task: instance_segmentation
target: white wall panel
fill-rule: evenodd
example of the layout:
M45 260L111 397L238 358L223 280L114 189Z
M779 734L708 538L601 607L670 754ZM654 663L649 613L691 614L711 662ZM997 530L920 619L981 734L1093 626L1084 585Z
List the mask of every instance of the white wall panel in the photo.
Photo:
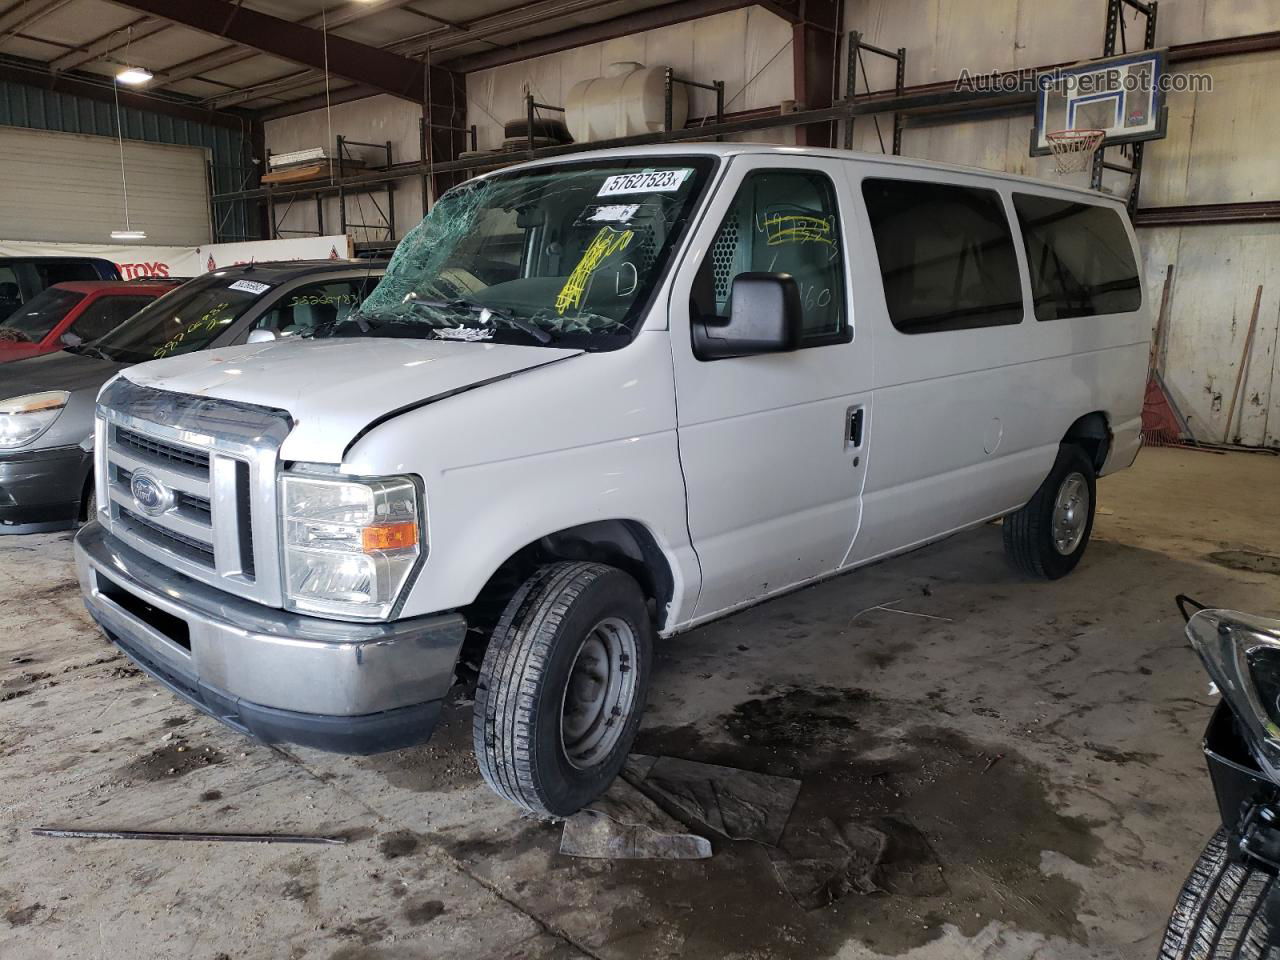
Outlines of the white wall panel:
M502 145L502 124L525 115L524 94L530 88L540 101L562 107L572 86L582 80L602 75L613 62L633 61L648 66L671 66L678 75L701 82L725 81L727 110L733 112L771 106L793 97L793 73L790 49L791 27L779 17L760 8L752 7L627 36L559 53L484 70L467 75L468 118L479 127L479 147L492 150ZM714 112L714 93L690 88L690 116L705 116ZM791 131L754 133L749 139L758 141L795 142Z
M419 132L420 107L395 97L380 96L333 106L330 113L323 109L269 121L265 125L266 147L275 154L322 146L332 152L335 148L334 138L338 135L371 143L392 142L394 162L417 161L420 155ZM395 181L394 205L397 239L417 224L422 217L422 195L420 178ZM299 198L290 208L287 200L277 204L277 217L281 231L316 231L317 221L314 198ZM385 190L373 194L353 195L347 198L348 221L375 224L384 222L387 204ZM324 232L331 235L340 232L339 201L334 197L324 199ZM352 146L352 154L366 158L372 166L385 162L385 153ZM355 241L384 239L385 232L350 230ZM375 206L375 200L383 208L381 215Z
M1165 364L1166 383L1197 437L1220 442L1227 427L1227 411L1241 361L1257 284L1264 286L1255 339L1237 403L1237 426L1230 434L1251 445L1280 442L1280 395L1275 391L1277 323L1280 319L1280 224L1240 224L1142 230L1140 236L1147 270L1147 288L1153 314L1157 311L1167 263L1175 264Z

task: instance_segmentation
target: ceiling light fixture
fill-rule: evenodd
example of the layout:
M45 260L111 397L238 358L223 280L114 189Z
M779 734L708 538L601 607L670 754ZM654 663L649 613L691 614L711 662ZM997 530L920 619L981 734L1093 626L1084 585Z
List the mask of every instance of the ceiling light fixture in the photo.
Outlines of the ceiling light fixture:
M132 228L129 214L127 181L123 140L123 132L119 100L119 84L123 81L124 73L129 71L122 71L113 85L115 112L121 171L123 208L125 222L124 228L111 231L111 240L128 241L147 239L145 231Z
M153 79L153 74L148 70L142 67L132 66L126 66L119 71L116 75L116 79L122 83L133 86L138 86L144 84Z

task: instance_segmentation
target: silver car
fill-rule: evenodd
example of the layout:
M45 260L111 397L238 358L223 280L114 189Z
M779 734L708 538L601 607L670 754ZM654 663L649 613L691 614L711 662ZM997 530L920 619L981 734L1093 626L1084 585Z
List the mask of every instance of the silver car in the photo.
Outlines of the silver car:
M323 260L250 264L212 272L188 282L153 302L105 337L57 353L12 362L0 367L0 535L51 531L73 527L92 513L92 440L95 399L102 385L125 366L202 349L232 345L255 339L328 336L355 326L345 321L385 272L385 261L333 261Z

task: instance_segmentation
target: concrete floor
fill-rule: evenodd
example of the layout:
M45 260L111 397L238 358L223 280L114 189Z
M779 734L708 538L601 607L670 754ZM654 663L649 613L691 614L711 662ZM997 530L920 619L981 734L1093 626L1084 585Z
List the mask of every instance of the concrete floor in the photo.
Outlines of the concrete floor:
M199 715L138 673L104 644L80 608L68 535L0 539L0 958L386 959L411 958L729 957L1150 958L1179 884L1216 819L1198 744L1212 702L1171 600L1179 590L1220 605L1280 615L1280 580L1224 550L1280 554L1280 459L1146 450L1134 470L1103 481L1094 540L1080 569L1060 583L1029 582L1007 571L994 525L787 597L661 645L640 749L800 777L804 784L792 821L890 816L897 829L888 893L847 896L825 909L806 913L780 888L763 847L718 841L713 859L697 862L599 862L560 857L557 826L518 818L483 787L470 754L470 707L452 706L431 746L363 760L254 745ZM353 841L341 848L40 839L28 833L38 825L175 830L345 832Z

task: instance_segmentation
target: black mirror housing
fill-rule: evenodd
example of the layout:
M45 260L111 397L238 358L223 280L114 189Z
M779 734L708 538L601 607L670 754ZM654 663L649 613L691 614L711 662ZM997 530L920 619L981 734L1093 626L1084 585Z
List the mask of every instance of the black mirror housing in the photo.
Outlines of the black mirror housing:
M791 274L770 272L743 272L734 278L730 298L730 313L728 317L692 317L694 353L701 361L791 351L799 348L803 321L803 309L798 284Z

